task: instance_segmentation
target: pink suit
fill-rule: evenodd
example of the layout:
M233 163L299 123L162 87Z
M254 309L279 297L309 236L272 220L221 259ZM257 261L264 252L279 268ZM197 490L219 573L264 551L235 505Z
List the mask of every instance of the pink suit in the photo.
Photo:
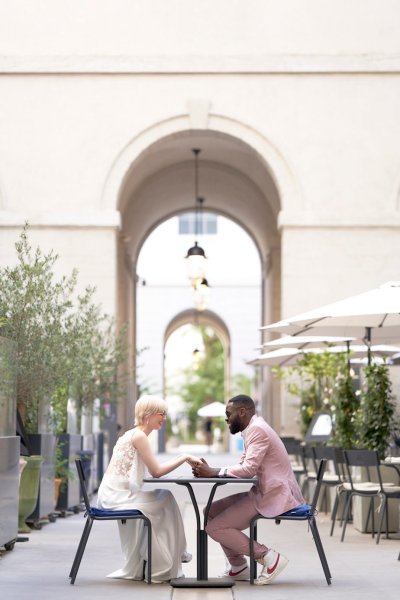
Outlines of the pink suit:
M258 514L270 517L276 516L303 504L304 500L293 472L287 452L277 433L270 427L262 417L253 416L243 433L244 441L244 451L239 464L227 468L227 475L231 477L257 477L257 483L247 492L232 495L213 503L209 513L209 521L206 528L207 534L220 543L231 565L236 566L242 565L244 561L244 555L249 555L249 538L243 532L249 525L251 518ZM267 552L268 548L262 544L255 542L255 557L259 558Z

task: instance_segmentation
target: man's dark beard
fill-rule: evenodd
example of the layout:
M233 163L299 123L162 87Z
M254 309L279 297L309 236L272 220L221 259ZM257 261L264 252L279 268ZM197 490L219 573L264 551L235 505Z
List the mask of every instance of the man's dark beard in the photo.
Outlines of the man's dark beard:
M235 434L241 431L241 424L239 419L237 416L233 418L229 424L229 427L231 434Z

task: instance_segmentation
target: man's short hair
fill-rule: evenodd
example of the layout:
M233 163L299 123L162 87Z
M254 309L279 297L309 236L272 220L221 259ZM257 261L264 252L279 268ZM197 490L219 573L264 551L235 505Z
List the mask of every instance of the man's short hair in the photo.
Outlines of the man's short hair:
M241 394L243 395L238 395L230 399L229 402L233 404L236 408L245 408L251 411L255 412L255 404L252 398L246 395Z

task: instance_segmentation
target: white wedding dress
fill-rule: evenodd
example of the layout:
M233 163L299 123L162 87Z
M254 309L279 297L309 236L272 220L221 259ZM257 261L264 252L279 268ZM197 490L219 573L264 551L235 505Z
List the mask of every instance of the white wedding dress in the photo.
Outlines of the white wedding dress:
M189 556L186 552L186 541L181 514L178 506L171 492L165 489L158 489L151 491L143 491L142 486L146 468L138 452L132 443L135 429L131 429L119 438L114 448L112 457L98 491L98 507L109 510L138 509L150 519L152 524L152 582L159 583L183 576L181 562ZM125 524L118 522L121 546L125 561L122 568L108 575L107 577L143 580L143 566L147 556L147 533L142 520L127 520Z

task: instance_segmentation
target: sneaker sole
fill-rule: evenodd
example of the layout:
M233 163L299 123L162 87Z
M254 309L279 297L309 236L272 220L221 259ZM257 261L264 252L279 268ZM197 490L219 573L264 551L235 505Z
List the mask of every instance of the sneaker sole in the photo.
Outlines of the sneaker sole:
M246 571L237 575L231 575L225 574L218 577L219 578L227 580L244 581L249 581L250 579L250 573L248 568L247 567Z
M269 584L282 572L289 562L287 558L280 554L280 556L278 564L275 570L268 578L266 577L256 579L254 582L255 585L267 585Z

